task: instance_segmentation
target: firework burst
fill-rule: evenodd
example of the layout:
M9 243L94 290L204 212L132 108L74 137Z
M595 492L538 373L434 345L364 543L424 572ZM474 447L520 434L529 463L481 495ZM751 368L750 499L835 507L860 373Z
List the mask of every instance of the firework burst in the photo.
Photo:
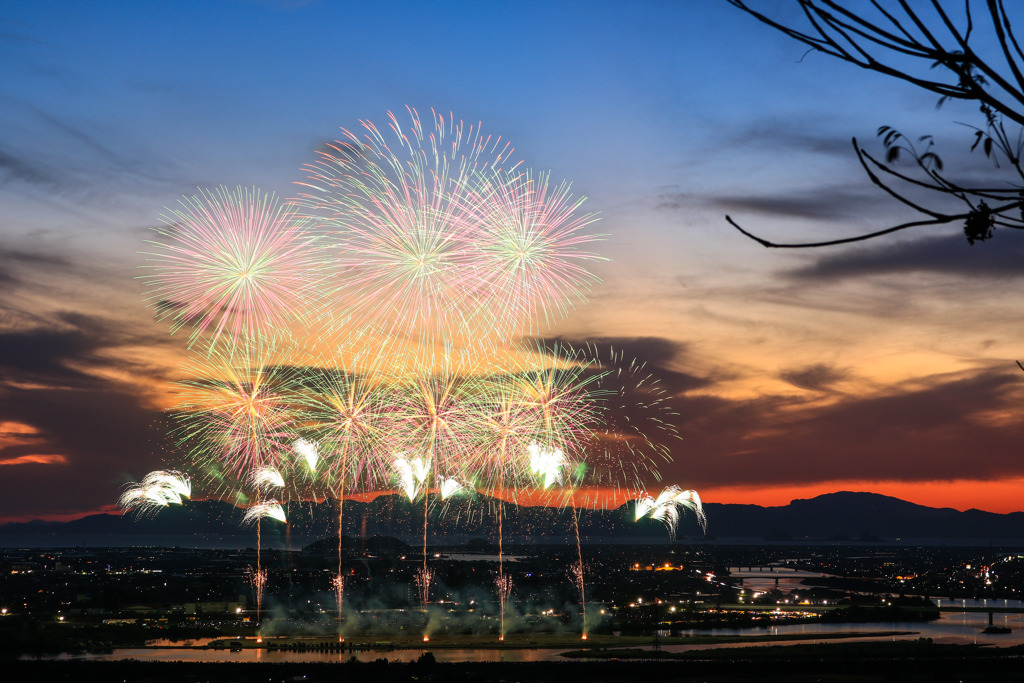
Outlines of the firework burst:
M250 477L250 482L252 486L258 490L266 490L272 488L281 488L285 486L285 481L281 474L275 467L267 466L255 470Z
M475 207L479 226L480 271L489 291L483 302L502 301L505 305L503 315L492 323L492 330L506 336L523 328L529 332L536 332L564 316L575 301L583 301L585 293L597 279L586 267L588 263L604 259L581 249L600 238L583 230L596 219L594 215L578 213L584 199L573 199L566 184L551 188L549 174L497 171L483 177Z
M175 411L178 435L195 463L206 469L218 471L234 482L242 482L249 473L268 467L277 468L286 461L296 434L293 372L274 346L261 341L251 341L227 352L216 350L209 355L195 357L187 370L189 377L179 383L179 403Z
M306 464L310 472L315 473L317 470L317 466L320 460L319 447L317 443L309 441L303 438L300 438L293 443L293 449L303 460Z
M305 224L293 207L282 205L274 196L254 188L220 189L181 199L181 209L169 210L164 227L155 228L158 238L152 241L148 299L154 303L158 318L170 320L172 332L188 325L192 328L190 344L206 333L214 343L223 337L234 343L244 337L281 333L314 299L320 279L315 246Z
M337 248L332 252L338 272L335 293L362 325L376 326L381 319L385 334L410 336L430 342L454 335L471 339L487 322L467 317L467 312L479 309L470 302L483 291L476 268L478 255L472 206L477 175L484 168L496 168L505 163L512 148L481 135L480 130L435 113L426 127L416 111L409 109L410 123L407 128L391 113L389 126L383 131L370 122L363 122L364 135L343 130L345 138L328 146L317 161L307 166L309 177L297 203L314 216L319 228Z
M242 525L257 525L261 519L268 518L284 523L288 522L282 505L277 501L272 499L266 501L262 501L254 504L247 509L243 515L242 520Z
M141 482L128 485L125 490L119 498L118 504L124 511L134 511L139 515L143 517L153 516L161 509L172 504L182 504L182 498L191 498L191 483L188 477L176 471L157 470L146 475Z
M663 490L656 498L646 495L637 500L635 512L635 521L647 516L664 523L668 531L670 538L674 539L681 513L681 509L687 509L694 513L701 528L706 530L707 522L700 497L696 491L690 490L684 490L674 484Z

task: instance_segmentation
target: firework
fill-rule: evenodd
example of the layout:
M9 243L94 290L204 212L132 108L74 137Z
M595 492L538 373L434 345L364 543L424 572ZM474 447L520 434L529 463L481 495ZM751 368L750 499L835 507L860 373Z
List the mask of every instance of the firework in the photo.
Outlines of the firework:
M566 468L572 471L594 439L596 429L602 416L602 393L595 382L601 377L599 369L579 351L563 344L554 344L540 359L535 369L525 373L523 378L524 404L532 410L535 417L535 433L531 443L538 447L534 450L528 449L531 461L531 471L535 471L533 455L537 456L536 464L547 468L535 473L545 473L544 480L548 480L555 463L560 463L559 469Z
M434 113L431 127L424 125L417 112L409 108L410 124L406 129L392 113L388 129L382 131L370 122L363 122L364 136L344 130L344 138L320 152L320 159L306 167L310 177L297 203L312 215L337 250L332 253L339 279L335 294L361 325L374 325L384 316L383 329L387 335L400 334L431 341L455 334L470 339L484 324L467 316L471 300L481 292L472 208L477 177L482 168L499 167L512 149L480 134L480 130Z
M155 515L160 509L180 500L172 495L165 489L159 486L147 486L140 484L133 484L128 487L119 498L118 505L126 511L134 511L142 517Z
M363 357L345 359L345 349L340 347L320 357L314 367L306 368L298 381L301 387L296 397L298 414L302 430L314 439L323 458L318 463L322 476L341 499L347 487L370 489L390 480L390 465L381 454L389 450L393 437L397 391L381 378L375 376L373 364Z
M675 425L679 417L672 394L643 362L628 358L625 353L609 345L591 345L586 346L586 355L594 360L594 369L600 372L594 382L601 395L602 406L599 424L585 457L589 472L589 484L632 492L645 487L644 481L660 480L659 467L672 460L672 450L682 440Z
M580 248L597 240L598 236L584 233L584 228L595 220L595 216L577 214L584 199L573 200L566 184L550 189L550 174L533 175L531 171L497 172L484 175L476 207L480 229L481 274L490 289L487 299L505 302L504 314L494 323L497 328L510 331L525 326L528 331L539 331L542 317L545 327L566 314L573 301L583 301L585 291L597 280L585 267L587 262L605 260Z
M430 589L433 578L434 571L425 566L415 573L414 582L419 592L422 606L429 604Z
M656 499L647 494L637 501L635 513L635 520L639 520L645 516L661 521L666 525L670 538L674 538L680 515L680 509L688 509L694 512L702 529L706 529L706 519L701 500L696 491L690 490L684 490L674 484L663 490Z
M272 488L280 488L285 486L284 478L276 468L268 466L260 468L252 473L250 478L250 482L254 488L260 490Z
M385 452L386 438L391 432L391 399L394 393L378 382L373 382L347 364L345 350L339 346L335 351L320 358L315 367L307 368L299 380L298 407L302 427L317 438L318 449L329 456L323 466L322 476L338 500L338 534L336 588L340 634L344 579L342 571L344 502L347 487L369 487L388 479L381 472L383 459L377 455ZM353 366L367 365L364 357L356 357Z
M570 566L568 570L569 576L576 586L580 595L581 617L581 639L587 640L586 618L585 577L585 567L582 558L578 532L578 523L576 519L576 511L573 509L573 517L577 535L577 548L579 555L578 561Z
M253 588L257 609L257 624L260 620L264 593L268 578L268 572L264 569L260 568L258 563L256 570L250 567L251 574L249 580Z
M554 484L562 482L561 469L565 462L565 458L561 449L543 447L534 442L528 448L531 472L541 480L543 488L548 488Z
M178 435L194 463L204 468L214 469L237 482L244 480L248 474L266 467L278 467L285 462L298 428L294 402L295 393L294 370L285 363L286 351L265 340L251 340L229 350L214 349L207 355L194 357L186 369L190 376L179 383L179 402L175 410Z
M499 630L499 639L503 641L505 634L505 629L504 625L505 617L505 606L511 594L512 588L512 577L500 572L496 580L496 587L499 600L500 619Z
M176 471L167 471L159 470L147 474L141 482L129 485L119 498L118 505L126 511L134 511L139 515L145 517L155 515L159 510L172 504L182 504L182 497L191 497L191 483L187 477Z
M259 502L249 507L244 514L242 520L242 525L254 524L258 524L259 520L266 518L274 519L283 523L287 522L286 516L282 506L277 500L270 500Z
M298 455L304 460L311 472L316 472L318 463L320 458L319 451L319 447L317 443L310 442L303 438L300 438L293 443L293 448Z
M188 476L175 470L157 470L146 475L141 482L145 487L157 486L176 497L171 502L176 503L180 503L182 498L191 498L191 482Z
M466 489L466 486L458 480L450 477L442 477L438 488L442 500L446 500L452 496Z
M147 298L154 303L159 319L170 319L172 331L191 325L190 345L206 332L214 343L223 337L234 343L243 337L282 332L313 299L320 280L314 244L304 223L292 207L282 205L274 196L254 188L230 190L223 187L180 199L181 209L168 210L167 225L156 229L158 238L150 242L155 250L149 253L153 274L146 277L150 288Z
M338 574L331 578L331 586L335 593L339 619L340 622L343 603L345 584L345 576Z
M393 461L393 466L399 486L410 501L414 500L419 494L421 488L429 475L430 461L420 458L407 459L401 454L397 454Z

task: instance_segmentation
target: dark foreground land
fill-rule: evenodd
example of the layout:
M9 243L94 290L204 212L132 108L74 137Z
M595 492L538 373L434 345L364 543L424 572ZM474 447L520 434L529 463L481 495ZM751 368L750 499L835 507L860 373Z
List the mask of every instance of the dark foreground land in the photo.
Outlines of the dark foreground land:
M918 682L968 681L975 682L1024 681L1024 647L990 648L971 645L939 645L923 640L880 643L852 643L756 647L733 650L709 650L672 655L664 660L626 660L631 651L620 651L620 657L597 661L518 663L439 663L428 654L415 663L389 663L384 659L369 663L352 662L341 664L305 663L244 664L232 663L201 664L176 662L10 661L2 663L3 681L165 683L232 682L304 682L371 681L375 683L442 681L502 682L527 681L562 683L641 682L645 683L714 681L719 683L756 681L770 683L815 681Z

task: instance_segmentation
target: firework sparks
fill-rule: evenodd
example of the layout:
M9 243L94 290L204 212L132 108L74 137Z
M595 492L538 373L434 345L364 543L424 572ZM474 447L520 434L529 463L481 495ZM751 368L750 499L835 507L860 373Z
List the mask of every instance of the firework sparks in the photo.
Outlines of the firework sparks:
M442 477L439 486L439 490L442 500L446 500L452 496L466 489L466 488L461 482L454 478L448 477Z
M497 594L499 599L500 621L499 627L500 631L499 639L503 641L505 634L505 608L508 600L511 594L513 585L511 576L500 572L496 579Z
M300 438L293 443L293 448L298 455L305 461L308 467L311 472L316 472L318 463L320 459L319 450L319 444L308 441L304 438Z
M242 518L242 524L247 525L258 524L259 520L266 518L273 519L283 523L287 522L286 514L281 504L275 500L269 500L256 503L247 509Z
M345 585L345 578L342 574L338 574L331 578L331 585L336 597L337 608L340 621L343 604Z
M427 567L423 567L415 573L414 581L420 596L421 604L425 606L429 604L430 590L433 579L434 570Z
M159 510L172 504L182 504L182 498L191 498L191 483L187 477L176 471L157 470L146 475L141 482L129 485L119 498L118 505L126 511L134 511L141 516L151 516L156 514Z
M250 340L230 349L212 349L207 356L194 357L186 369L191 377L179 383L179 402L173 414L178 423L177 432L194 463L205 468L215 466L237 481L243 479L251 472L270 466L277 466L291 449L297 427L294 400L296 394L294 372L285 362L287 351L266 340Z
M430 464L429 458L418 458L406 459L402 454L398 454L393 461L393 466L399 485L409 500L414 500L419 494L421 488L429 476Z
M243 337L281 332L312 299L319 281L314 246L303 220L292 207L282 205L274 196L254 188L230 190L222 187L214 191L201 191L197 196L181 198L181 210L168 210L167 225L156 229L158 239L151 241L155 251L150 252L153 274L146 278L151 288L147 298L155 304L158 317L171 320L172 333L189 324L193 329L190 344L208 332L213 343L224 337L235 343Z
M585 575L585 568L581 555L579 561L571 565L568 569L569 576L576 586L580 595L581 617L581 639L587 640L586 619ZM577 549L581 548L577 541ZM575 509L574 511L574 521L575 519Z
M386 311L385 332L431 341L456 335L469 340L485 329L492 310L485 310L474 301L485 291L478 270L477 229L473 208L477 196L473 192L482 169L501 167L512 148L481 134L478 126L468 126L435 113L426 127L416 111L409 109L410 125L406 128L389 112L390 125L383 132L370 122L363 122L364 136L344 130L344 139L329 145L316 162L307 166L309 178L297 203L312 214L337 248L334 258L340 282L336 292L358 323L374 326Z
M158 470L150 473L145 476L142 481L142 486L158 486L167 491L173 494L177 499L171 502L180 503L182 498L191 498L191 482L188 476L181 473L175 470Z
M260 468L253 472L250 478L250 482L255 489L262 490L273 488L280 488L285 486L284 478L276 468L268 466Z
M573 200L566 184L550 189L550 174L533 175L530 171L497 172L484 176L476 206L481 235L480 246L483 277L491 289L490 296L508 303L505 313L495 324L499 327L525 326L533 332L539 329L540 316L548 326L558 317L564 317L574 300L583 301L585 291L597 280L585 267L586 263L603 259L579 248L600 238L583 232L584 228L596 218L592 215L579 215L577 211L585 200Z
M637 500L635 515L637 521L646 516L664 523L671 538L674 538L680 517L680 509L688 509L694 512L702 529L706 529L706 519L701 500L697 492L692 490L684 490L674 484L663 490L656 499L648 494Z
M531 472L540 478L543 488L548 488L557 483L561 483L561 469L565 462L564 454L560 448L545 448L535 442L529 445L528 449Z
M266 570L258 567L256 569L250 568L250 573L249 581L252 586L257 607L257 624L260 620L264 593L268 578L268 574Z

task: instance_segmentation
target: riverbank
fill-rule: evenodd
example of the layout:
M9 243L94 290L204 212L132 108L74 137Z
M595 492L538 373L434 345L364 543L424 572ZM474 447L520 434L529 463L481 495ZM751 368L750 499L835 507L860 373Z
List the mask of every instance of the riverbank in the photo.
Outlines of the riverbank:
M443 664L427 653L410 663L388 662L384 656L372 662L316 663L206 663L114 661L4 661L5 680L143 683L188 683L208 680L226 683L261 680L335 683L339 680L371 680L375 683L465 681L529 680L544 683L571 683L578 681L617 683L642 679L645 683L714 681L720 683L760 682L861 681L868 683L897 680L912 683L940 680L955 680L977 683L992 681L1024 681L1021 663L1024 647L994 648L969 645L940 645L924 640L754 647L742 650L697 650L670 661L468 662Z

